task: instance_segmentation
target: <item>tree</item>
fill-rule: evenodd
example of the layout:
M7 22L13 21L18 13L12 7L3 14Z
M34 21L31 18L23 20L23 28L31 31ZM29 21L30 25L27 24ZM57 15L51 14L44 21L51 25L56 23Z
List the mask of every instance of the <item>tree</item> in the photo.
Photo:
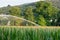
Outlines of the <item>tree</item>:
M32 21L34 21L34 15L32 6L30 6L26 8L24 13L25 15L24 14L25 18L26 19Z
M9 12L10 15L19 16L20 18L21 11L19 7L10 7Z
M10 7L9 12L10 15L21 17L21 9L18 7ZM16 21L12 20L11 25L18 25L19 26L20 21L18 21L18 18Z
M57 19L55 23L56 23L56 26L60 26L60 9L57 15Z
M56 17L57 17L58 9L53 6L51 2L47 3L49 2L43 1L38 2L36 4L36 8L35 12L39 18L39 15L43 15L44 19L45 17L46 22L49 23L49 24L46 24L49 25L50 24L50 25L54 25L50 23L53 23L52 22L55 21ZM49 21L52 19L54 21L51 22ZM37 20L36 19L36 21L37 21ZM38 22L39 22L39 21L38 20Z
M41 26L46 26L46 22L45 18L41 15L39 15L39 17L35 20L37 20L37 24L39 24Z

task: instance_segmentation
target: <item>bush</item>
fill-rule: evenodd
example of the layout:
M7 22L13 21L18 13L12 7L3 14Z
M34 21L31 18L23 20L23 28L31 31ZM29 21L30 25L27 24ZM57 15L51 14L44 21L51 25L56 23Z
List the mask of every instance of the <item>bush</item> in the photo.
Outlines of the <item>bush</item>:
M34 28L26 27L0 27L0 40L60 40L60 28L40 28L38 27Z

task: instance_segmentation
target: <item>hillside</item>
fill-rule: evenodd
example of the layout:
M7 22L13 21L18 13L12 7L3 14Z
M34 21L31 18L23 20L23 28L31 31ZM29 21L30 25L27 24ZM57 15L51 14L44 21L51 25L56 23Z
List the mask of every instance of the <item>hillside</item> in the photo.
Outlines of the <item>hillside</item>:
M0 8L0 14L5 14L8 15L9 14L9 15L13 15L14 16L20 17L25 19L31 21L39 25L41 25L41 26L59 26L60 25L60 10L58 9L59 7L57 6L58 8L54 7L55 6L55 3L52 4L50 1L39 1L39 2L34 2L34 3L26 3L26 4L22 4L22 5L11 6L11 5L9 5L7 7L2 7L2 8ZM19 21L17 20L17 23L16 23L17 25L20 25ZM15 24L12 24L15 25ZM53 1L52 1L53 2ZM13 23L14 23L14 22Z
M28 3L20 5L16 5L17 7L21 7L21 8L23 11L26 7L31 6L34 8L35 7L35 3L38 3L36 2L32 3ZM47 2L52 2L55 7L60 8L60 7L59 3L60 5L60 0L47 0ZM2 13L5 13L9 8L8 9L9 5L6 6L8 7L4 7L0 8L0 11L4 10L3 11ZM10 6L11 6L11 5L10 4Z
M30 3L26 4L28 3L20 5L16 5L16 7L20 7L22 11L26 9L26 7L31 6L34 8L35 6L35 1L34 3ZM7 13L8 9L13 6L9 5L7 5L7 7L4 7L0 8L0 12L1 10L3 14L4 13ZM3 10L4 11L2 11L2 10Z
M60 8L60 0L47 0L47 2L52 2L55 7Z
M28 3L20 5L16 5L16 6L21 8L22 10L22 11L26 9L28 6L33 6L31 7L35 8L35 4L38 2L33 2L35 3ZM52 2L55 7L60 8L60 4L59 6L60 2L60 0L49 0L46 2ZM3 11L2 13L6 13L9 8L9 6L12 7L10 6L12 5L7 5L7 7L4 7L0 8L0 11L4 10Z

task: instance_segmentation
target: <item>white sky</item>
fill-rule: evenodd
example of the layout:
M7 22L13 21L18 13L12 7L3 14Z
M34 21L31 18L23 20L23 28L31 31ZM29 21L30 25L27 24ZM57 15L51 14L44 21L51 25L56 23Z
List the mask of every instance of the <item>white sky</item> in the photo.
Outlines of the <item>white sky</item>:
M35 2L40 0L0 0L0 7L1 7L9 5L14 6L14 5L18 5L26 3Z

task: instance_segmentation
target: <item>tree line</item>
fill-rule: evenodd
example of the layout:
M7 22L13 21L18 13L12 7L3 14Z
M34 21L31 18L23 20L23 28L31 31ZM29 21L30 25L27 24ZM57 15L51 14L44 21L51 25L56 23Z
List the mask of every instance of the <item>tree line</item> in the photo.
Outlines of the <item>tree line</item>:
M60 9L57 8L53 6L51 2L41 1L37 2L36 2L34 6L29 6L25 7L25 10L23 7L23 9L20 7L16 6L12 6L8 5L7 10L6 9L4 13L11 15L12 15L24 18L25 19L29 20L38 24L41 26L60 26ZM0 13L2 13L3 9L2 12L0 9Z

